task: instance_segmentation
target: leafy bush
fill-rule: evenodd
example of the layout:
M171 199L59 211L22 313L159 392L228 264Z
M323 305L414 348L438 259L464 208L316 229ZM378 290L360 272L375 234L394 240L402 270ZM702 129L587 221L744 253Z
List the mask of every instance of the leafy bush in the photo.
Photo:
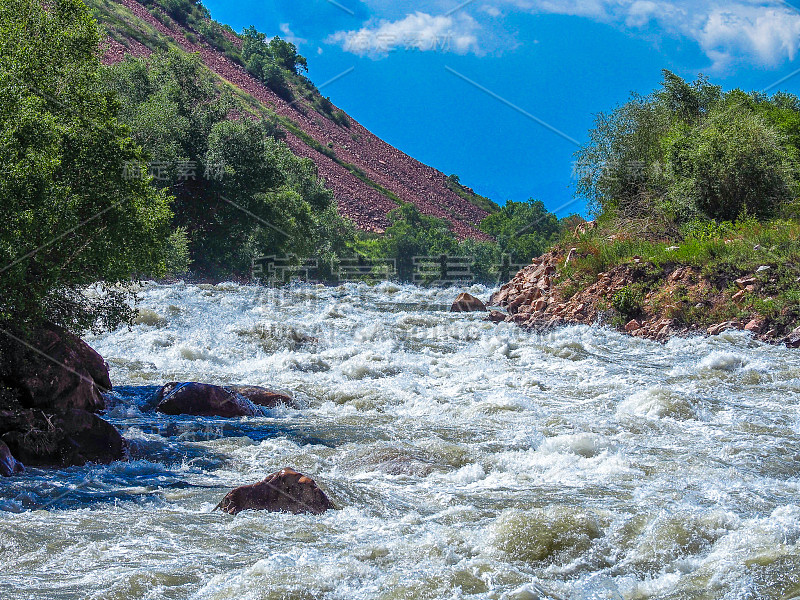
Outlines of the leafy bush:
M734 230L733 224L729 221L720 223L712 220L704 219L696 219L686 224L682 228L682 233L686 239L703 241L715 239L722 239L727 235L731 234Z
M412 281L414 270L413 258L419 256L438 256L444 254L454 256L458 254L459 247L458 242L445 221L422 213L414 205L409 203L391 211L388 216L391 223L381 238L357 246L357 250L371 258L392 258L396 260L398 276L404 281Z
M694 205L711 219L733 220L743 215L753 215L759 218L767 218L777 215L796 192L795 174L797 167L783 146L783 140L776 129L768 125L759 117L741 108L725 107L713 110L704 123L686 134L686 138L668 148L668 156L675 180L669 195L678 203Z
M627 318L631 318L636 316L642 311L642 302L643 298L641 290L631 286L626 286L618 291L613 295L611 304L616 311L621 315Z
M241 36L243 41L241 53L243 61L247 70L276 93L285 99L291 99L292 94L289 77L298 75L302 71L308 71L307 60L298 53L295 45L276 36L267 43L265 34L258 31L252 26L245 29Z
M187 235L193 271L212 276L248 275L253 259L261 255L292 253L311 256L317 248L337 246L327 238L343 230L330 213L333 202L332 194L318 177L313 162L295 156L279 139L281 133L275 120L243 118L231 122L227 117L231 111L246 113L229 94L219 92L214 80L196 56L175 50L147 59L133 59L105 68L105 84L118 95L124 120L148 152L150 163L164 165L162 176L156 183L175 195L173 229L183 228ZM181 164L195 166L190 174L178 168Z
M623 219L651 218L655 214L664 216L666 221L683 223L700 218L732 221L743 215L752 215L761 219L770 218L798 208L798 144L800 140L800 101L794 96L779 93L770 99L762 94L747 94L738 89L724 94L703 77L690 84L665 70L661 87L648 96L635 96L609 114L599 114L589 136L590 140L575 156L576 194L588 199L598 214L616 213Z
M173 277L184 275L188 273L192 262L190 250L190 242L187 231L185 227L177 227L170 235L167 239L166 247L166 275Z
M501 252L510 255L515 262L528 262L544 253L555 239L560 230L558 220L554 214L548 212L542 202L530 199L526 202L519 202L509 201L496 212L488 216L482 221L480 226L481 230L495 237Z

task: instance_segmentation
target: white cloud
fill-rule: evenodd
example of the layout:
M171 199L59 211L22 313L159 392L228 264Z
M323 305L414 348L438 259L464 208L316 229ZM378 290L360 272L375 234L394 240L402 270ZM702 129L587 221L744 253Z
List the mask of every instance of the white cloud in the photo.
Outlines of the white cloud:
M571 15L585 17L635 31L684 37L695 40L717 69L740 60L771 66L794 59L800 46L800 12L780 0L742 0L702 2L690 0L499 0L527 12Z
M463 53L514 47L516 33L503 30L504 18L514 12L567 15L591 19L652 40L662 37L675 37L693 40L710 59L717 70L741 62L774 67L796 58L800 44L800 0L796 9L781 0L488 0L470 4L449 16L440 16L459 4L459 0L361 0L373 13L389 19L367 22L361 30L337 32L327 41L341 44L346 50L360 54L381 55L399 47L446 50ZM441 39L449 39L449 48L440 48L444 44ZM477 16L477 20L469 16L470 12Z
M449 16L445 15L435 16L422 12L415 12L402 19L394 21L384 20L369 22L359 30L341 31L328 37L327 42L341 45L345 51L360 55L383 56L394 50L401 49L425 51L453 52L458 54L481 53L477 35L479 27L476 21L464 12Z
M306 39L296 36L292 31L289 23L280 23L280 30L283 34L282 37L284 40L294 44L297 46L307 43Z

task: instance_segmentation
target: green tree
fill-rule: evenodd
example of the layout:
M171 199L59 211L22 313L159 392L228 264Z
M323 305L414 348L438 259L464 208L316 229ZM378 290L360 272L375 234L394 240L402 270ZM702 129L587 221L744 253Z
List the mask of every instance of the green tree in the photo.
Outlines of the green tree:
M175 50L147 59L132 59L106 69L108 85L121 97L124 118L149 154L152 163L164 165L163 179L157 182L176 196L173 226L187 236L193 270L211 276L248 275L253 258L264 255L292 253L305 256L334 252L346 242L334 238L339 235L350 236L348 225L336 213L332 195L319 178L313 162L294 155L280 139L283 135L275 119L254 118L228 94L221 92L198 57ZM180 164L196 166L192 176L180 171ZM248 115L231 120L228 115Z
M267 42L266 35L252 26L243 30L241 35L242 41L242 49L241 53L247 70L254 76L283 98L290 99L292 94L288 79L288 75L297 75L302 71L307 71L308 67L306 59L297 53L296 46L276 36Z
M480 225L481 230L493 236L497 241L501 253L510 255L513 260L527 262L544 253L554 240L559 230L558 218L553 214L548 212L542 202L530 199L526 202L519 202L509 201L496 212L484 218Z
M793 96L781 93L769 98L763 94L748 94L740 90L725 93L702 76L691 84L665 69L661 86L647 97L637 95L610 113L598 115L587 144L576 154L577 195L587 198L598 214L615 214L624 218L659 219L668 226L698 218L733 219L744 213L763 218L775 216L797 196L797 162L800 139L800 102Z
M413 204L407 203L390 212L388 216L391 224L377 243L380 256L396 260L398 276L405 281L411 281L413 274L413 257L418 256L437 256L442 254L457 255L459 250L458 242L445 221L422 213Z
M275 62L282 68L295 74L299 74L302 71L308 72L308 67L307 60L302 56L298 54L296 46L292 43L286 41L277 36L270 40L268 45L269 53Z
M745 214L763 219L777 215L796 194L795 163L783 147L783 139L776 129L767 125L760 117L743 108L722 107L714 110L702 125L692 130L685 139L673 144L670 150L670 159L675 179L670 193L677 203L693 204L707 216L717 220L734 220Z
M55 0L44 5L36 0L6 0L0 4L0 172L0 218L4 222L0 234L0 320L7 324L33 324L45 318L76 332L89 327L114 327L131 316L125 287L116 285L138 274L158 275L164 268L163 244L170 215L168 194L150 187L146 180L128 177L128 166L143 159L140 149L117 118L119 107L113 96L103 91L99 77L98 30L85 5L77 0ZM85 295L85 287L98 281L103 292Z

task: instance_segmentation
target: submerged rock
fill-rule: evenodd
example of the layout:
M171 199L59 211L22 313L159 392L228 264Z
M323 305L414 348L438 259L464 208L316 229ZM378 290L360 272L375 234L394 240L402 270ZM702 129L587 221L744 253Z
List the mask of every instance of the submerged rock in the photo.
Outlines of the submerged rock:
M264 407L273 408L282 405L295 408L299 408L299 406L292 397L280 392L259 386L245 385L226 385L225 388L244 397L254 404Z
M295 514L307 513L320 514L334 507L332 502L311 478L288 468L284 468L258 483L239 487L228 493L216 507L229 514L236 514L244 510L265 510L271 512L287 512Z
M166 384L157 392L153 400L157 405L156 410L165 414L173 415L216 416L222 417L255 416L261 414L257 407L273 408L280 405L298 408L297 403L288 395L263 387L247 385L236 385L222 386L193 382L171 382Z
M4 442L0 441L0 476L6 477L23 472L25 467L20 462L15 459L7 445Z
M461 293L453 303L449 312L483 312L487 310L485 304L479 299L468 293Z

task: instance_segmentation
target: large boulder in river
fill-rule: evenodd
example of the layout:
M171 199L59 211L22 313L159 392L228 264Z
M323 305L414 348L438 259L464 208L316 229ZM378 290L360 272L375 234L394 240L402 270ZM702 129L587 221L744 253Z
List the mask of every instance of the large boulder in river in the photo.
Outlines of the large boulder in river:
M29 408L61 411L71 409L80 409L94 412L105 408L104 392L110 391L112 387L107 366L102 357L80 338L54 325L47 325L35 333L29 344L17 343L10 360L7 383L18 391L21 404Z
M154 401L157 405L156 409L160 412L171 415L217 416L222 417L253 416L262 414L257 406L271 408L281 405L296 407L294 400L288 395L258 386L238 385L219 386L193 382L168 382L155 394Z
M94 414L105 407L103 392L112 389L107 366L100 355L74 334L52 324L45 324L35 331L5 340L0 354L0 471L19 469L18 462L31 466L63 467L94 462L106 463L125 458L125 443L117 429Z
M78 409L70 409L63 412L49 414L39 410L15 411L0 411L0 419L3 423L3 431L2 440L16 459L29 466L50 466L63 467L83 464L90 462L105 464L125 458L126 450L125 442L115 427L92 413Z
M264 510L272 512L287 512L295 514L305 513L320 514L334 507L332 502L311 478L288 468L284 468L258 483L237 488L227 494L217 507L229 514L236 514L244 510Z
M214 385L192 382L186 383L168 384L165 388L162 399L156 408L158 412L170 415L181 415L229 417L255 416L261 414L255 405L236 393Z
M453 303L449 312L485 312L487 309L484 303L479 299L468 293L461 293Z
M0 441L0 476L7 477L23 472L24 468L22 464L15 459L7 445L4 442Z

